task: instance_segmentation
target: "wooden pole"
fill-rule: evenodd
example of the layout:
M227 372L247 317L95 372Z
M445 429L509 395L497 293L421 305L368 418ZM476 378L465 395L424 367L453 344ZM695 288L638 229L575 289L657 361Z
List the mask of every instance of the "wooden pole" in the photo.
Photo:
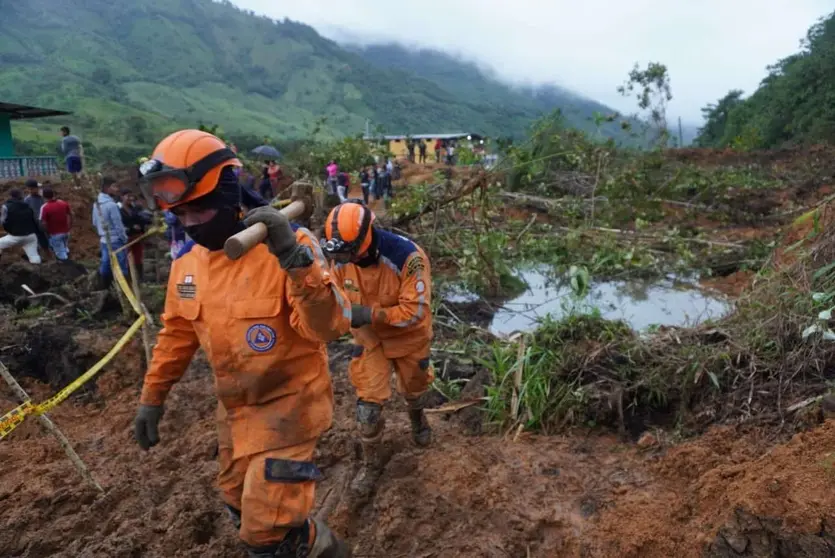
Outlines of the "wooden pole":
M84 479L88 483L101 493L105 492L100 484L94 479L84 463L72 447L69 441L66 437L57 427L46 414L42 414L37 417L41 425L56 438L73 464ZM31 400L28 395L10 373L3 363L0 361L0 374L7 383L18 398L23 402L27 402Z
M150 366L152 354L150 342L150 334L149 330L150 324L150 317L143 303L142 303L138 276L132 252L128 251L127 255L129 268L134 295L140 307L145 315L146 319L142 326L142 335L145 357L145 367Z

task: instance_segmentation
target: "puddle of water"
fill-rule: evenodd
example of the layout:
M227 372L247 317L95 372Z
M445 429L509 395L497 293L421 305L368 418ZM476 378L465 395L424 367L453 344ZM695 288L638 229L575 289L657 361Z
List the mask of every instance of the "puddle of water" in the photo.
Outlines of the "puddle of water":
M606 319L622 319L638 332L654 325L670 325L675 326L694 325L709 319L716 319L730 312L731 304L725 300L698 288L692 279L684 279L671 276L661 279L593 282L586 296L579 299L574 296L565 277L557 278L548 275L548 268L535 268L522 271L518 274L528 285L526 292L508 302L494 314L490 329L494 334L501 335L533 329L538 319L549 314L557 320L572 311L587 312L596 307ZM464 301L468 298L459 292L452 300Z

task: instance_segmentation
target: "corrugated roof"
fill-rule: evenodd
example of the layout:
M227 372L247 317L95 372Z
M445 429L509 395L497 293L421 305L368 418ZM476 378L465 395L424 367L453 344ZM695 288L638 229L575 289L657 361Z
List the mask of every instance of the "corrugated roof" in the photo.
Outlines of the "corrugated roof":
M9 115L12 120L16 120L54 116L67 115L72 113L63 111L15 104L10 103L0 102L0 114L4 114Z
M408 138L421 140L432 139L439 139L443 140L448 139L456 139L465 138L468 136L472 136L473 138L480 139L484 136L480 134L474 133L441 133L437 134L425 134L403 135L365 136L365 139L384 139L389 141L394 140L404 140Z

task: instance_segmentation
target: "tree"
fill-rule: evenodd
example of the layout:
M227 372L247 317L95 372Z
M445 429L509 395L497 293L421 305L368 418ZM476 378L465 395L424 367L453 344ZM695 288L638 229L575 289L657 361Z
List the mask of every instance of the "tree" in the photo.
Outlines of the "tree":
M699 129L698 135L695 140L695 144L701 147L718 147L722 146L722 141L727 129L731 112L744 101L742 100L743 90L732 90L716 103L711 103L700 109L705 120L705 125Z
M628 75L628 80L616 89L620 94L626 97L634 95L638 102L638 108L648 114L650 121L656 132L653 143L661 147L665 146L669 138L669 132L667 126L666 113L667 103L673 99L671 89L670 78L667 67L663 64L651 61L643 71L637 62Z

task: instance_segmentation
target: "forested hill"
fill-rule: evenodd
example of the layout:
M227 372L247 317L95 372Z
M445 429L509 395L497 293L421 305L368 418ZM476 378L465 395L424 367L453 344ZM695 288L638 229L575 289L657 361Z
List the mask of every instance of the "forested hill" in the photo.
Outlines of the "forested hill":
M430 49L410 49L394 43L365 46L346 45L346 47L381 69L399 68L425 79L458 97L489 107L498 112L513 112L525 118L560 108L568 125L591 132L595 130L592 115L596 112L607 115L615 112L611 108L557 86L511 87L475 64L459 59L441 51ZM616 137L624 135L618 123L611 123L602 127L605 134Z
M121 160L141 154L166 131L185 125L218 124L229 135L269 136L283 139L308 136L324 116L323 134L340 135L362 132L367 119L389 133L413 133L440 130L475 130L493 136L519 135L542 109L567 108L559 96L537 103L495 82L486 94L478 89L488 78L473 79L473 71L459 71L460 80L454 80L455 69L444 81L417 74L413 68L393 66L383 67L326 39L309 26L289 21L277 22L239 9L227 1L197 0L28 0L4 3L0 20L0 100L74 111L68 122L80 131L90 154ZM15 126L18 147L25 151L53 150L55 143L55 122L33 122ZM580 105L576 123L591 116L592 105Z
M799 53L781 60L769 67L769 74L750 97L744 99L742 90L733 90L717 102L702 109L706 122L696 141L699 145L713 147L764 148L799 143L835 142L835 12L811 27Z

